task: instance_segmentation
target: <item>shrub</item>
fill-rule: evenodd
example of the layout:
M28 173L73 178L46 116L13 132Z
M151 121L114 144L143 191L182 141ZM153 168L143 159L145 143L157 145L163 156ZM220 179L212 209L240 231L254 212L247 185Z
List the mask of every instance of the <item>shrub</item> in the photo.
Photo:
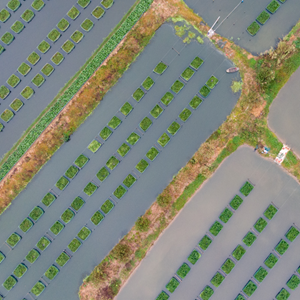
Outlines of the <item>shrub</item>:
M26 233L33 225L33 223L29 218L25 218L21 223L19 226L19 227L22 231Z
M31 6L37 11L40 11L45 5L43 1L41 0L34 0Z
M56 260L56 263L60 266L62 267L69 261L70 257L64 252L62 252Z
M263 267L259 267L259 269L255 272L254 277L254 278L260 282L262 282L264 279L268 274L268 273Z
M7 81L7 82L11 87L15 87L19 84L20 80L19 77L13 74L14 75L11 75Z
M109 199L105 201L101 207L101 210L106 214L107 214L113 209L114 205Z
M246 252L246 250L240 245L238 245L232 253L232 255L235 259L239 261Z
M163 291L162 291L156 299L157 300L168 300L169 299L169 295L167 294Z
M270 220L272 219L277 212L278 211L277 208L276 209L273 205L269 205L269 206L264 213L264 216Z
M235 266L235 264L232 260L228 258L224 263L221 268L224 272L225 274L229 274Z
M19 66L18 71L19 73L25 76L30 72L31 68L28 64L24 63L23 63Z
M120 108L120 112L125 116L126 116L131 112L133 108L131 104L128 102L127 102Z
M255 224L254 227L259 233L261 233L267 225L267 221L262 218L259 218Z
M50 48L50 44L43 40L38 46L38 50L43 53L46 53Z
M112 129L116 129L122 122L118 117L114 116L108 123L108 126L112 128Z
M114 156L113 156L107 161L106 166L111 170L112 170L118 165L120 161Z
M135 145L138 141L140 138L140 136L134 132L132 133L131 133L129 137L128 137L126 141L131 145Z
M152 161L156 158L159 153L159 152L155 147L151 147L153 148L149 148L151 149L147 152L146 157Z
M19 33L23 30L25 26L21 23L23 22L17 21L11 26L11 30L18 34Z
M272 14L276 12L280 6L280 5L277 1L273 0L267 7L266 9L271 13L272 13Z
M260 29L260 25L256 22L255 21L249 25L247 29L247 31L249 34L253 36L256 35L256 34L259 30Z
M68 30L67 29L70 25L70 23L64 18L62 18L57 25L57 26L60 30L64 32L64 31Z
M219 217L219 218L222 222L227 223L232 216L233 215L232 211L227 208L225 208Z
M171 87L171 90L177 94L177 92L178 94L180 90L184 87L184 83L180 82L182 81L176 80Z
M295 290L298 286L300 284L300 280L298 276L294 275L291 276L291 277L286 284L287 284L287 285L291 290Z
M50 228L50 231L55 235L57 235L61 232L64 227L64 226L60 221L56 221Z
M184 278L186 277L189 272L191 268L185 263L183 263L179 269L176 271L178 272L176 272L179 277L183 279Z
M82 244L83 243L76 238L75 238L69 243L68 247L74 254Z
M35 221L35 222L39 220L40 218L44 213L44 211L39 207L37 206L33 209L32 209L29 215L30 218Z
M299 232L293 225L285 235L288 240L292 242L294 241L299 234Z
M163 109L157 104L150 112L150 113L154 118L158 118L163 111Z
M133 94L133 98L138 102L143 98L144 94L145 94L141 88L138 88Z
M94 153L100 148L101 144L101 143L96 140L94 140L89 144L88 149L90 150Z
M216 287L219 287L225 278L221 273L217 272L211 280L210 282Z
M43 76L39 74L38 74L32 79L32 83L38 87L39 87L43 84L45 80Z
M102 17L105 12L103 8L99 6L98 6L92 11L92 15L97 19L100 19Z
M86 165L85 164L90 160L87 157L82 154L75 160L74 164L81 169L82 168Z
M78 9L74 6L68 11L67 15L73 20L74 20L78 17L80 13Z
M0 21L4 23L5 22L9 19L11 15L6 9L2 9L0 12Z
M6 243L12 247L13 248L18 244L21 239L21 236L16 233L13 233L13 235L12 233L6 241Z
M143 87L147 90L148 90L153 86L154 82L152 78L151 77L147 77L142 84Z
M160 207L164 207L168 206L171 202L172 201L172 197L168 194L167 193L165 194L160 194L157 198L157 202Z
M112 252L112 256L116 259L122 261L120 262L125 262L129 259L131 254L131 250L129 246L125 244L118 244L113 248Z
M53 280L59 272L59 270L56 266L52 265L52 266L48 268L48 269L44 274L49 280Z
M13 276L10 276L4 281L3 286L4 288L9 291L10 290L16 285L17 281Z
M99 211L96 211L91 218L91 222L95 225L98 225L104 218L103 214Z
M184 122L188 121L187 120L191 115L192 114L190 110L186 108L184 109L183 110L179 115L179 118Z
M113 4L113 0L102 0L101 3L106 9L110 8Z
M155 68L153 71L158 74L160 75L167 69L167 65L162 62L160 62Z
M285 300L289 298L290 294L286 289L282 288L280 292L277 294L275 298L278 300Z
M201 65L203 64L203 60L201 58L197 57L196 56L192 62L191 62L190 66L197 70L198 70Z
M151 118L150 120L148 117L145 117L140 123L139 125L141 129L142 129L145 133L152 124Z
M124 179L123 184L128 188L130 188L136 181L137 179L132 175L130 174Z
M248 196L253 189L254 188L252 184L251 184L247 181L240 190L240 191L244 196Z
M195 95L192 100L191 100L189 104L191 107L191 108L196 109L197 109L200 104L202 103L202 99L196 95Z
M4 258L5 260L5 255L0 251L0 263L3 262Z
M193 70L189 67L185 69L185 70L181 75L181 76L184 80L189 81L192 76L194 75L195 71Z
M206 86L205 85L200 89L199 93L205 98L209 95L210 91L210 89Z
M276 251L281 255L283 255L289 247L289 244L285 241L281 239L281 240L277 245L275 248Z
M149 227L151 223L151 221L146 217L140 216L142 217L139 217L135 223L135 225L138 231L143 232L147 232L149 229Z
M82 24L81 23L81 28L86 31L88 32L89 31L93 28L94 24L91 20L87 18L87 20L86 18Z
M166 286L166 289L171 293L173 293L176 289L180 283L176 278L172 277L172 278Z
M79 211L80 208L84 205L85 201L81 198L80 197L76 197L71 204L71 206L76 212Z
M70 39L71 38L75 43L79 43L82 39L84 36L84 34L77 30L71 35Z
M33 249L31 250L30 250L25 258L26 258L26 260L32 264L33 263L37 260L40 255L40 254L37 250Z
M254 242L257 238L250 230L243 239L243 243L244 242L246 246L250 247Z
M61 36L60 32L56 29L54 27L54 29L50 31L50 32L47 36L52 42L56 42L60 37Z
M62 176L57 182L55 185L58 189L63 190L64 190L69 183L69 181L66 177Z
M166 134L168 133L163 133L159 139L156 141L163 147L164 147L169 143L170 139L170 137Z
M16 277L21 278L26 272L28 268L22 263L18 265L13 272L13 273Z
M78 5L79 5L83 8L85 8L90 4L90 0L79 0L77 1Z
M95 183L89 182L86 186L83 191L85 191L83 192L89 196L91 196L97 189L98 187L94 184Z
M223 227L223 225L217 221L211 226L212 227L208 230L215 236L217 236L222 229Z
M168 92L161 98L161 102L166 106L168 106L174 98L174 95L172 93Z
M193 250L190 255L189 254L188 260L191 264L195 265L197 261L198 261L201 256L201 255L197 250Z
M54 67L48 63L41 69L41 71L44 75L49 76L53 73L54 69Z
M26 9L22 15L21 16L21 17L24 21L28 23L29 22L33 19L35 15L33 11L29 9Z
M63 47L61 47L63 51L64 51L68 54L69 53L74 49L75 45L69 40L68 40L61 46Z
M108 127L104 127L101 131L99 135L100 135L100 136L103 140L107 140L110 136L112 133L112 132Z
M263 11L256 19L256 21L263 25L267 22L266 21L270 18L270 15L265 11Z
M268 268L272 269L275 265L277 263L278 259L273 253L271 253L264 262L264 263Z
M202 250L206 250L212 242L212 240L206 235L200 240L199 245L199 246Z
M21 4L19 0L11 0L7 3L7 7L13 11L15 11L19 8Z
M75 214L74 213L71 209L68 208L68 209L64 211L64 212L61 216L61 218L64 222L65 223L67 224L68 223L72 220Z
M29 99L33 96L34 92L35 91L31 88L32 87L26 86L21 92L20 94L26 99L28 100Z
M0 115L2 116L0 116L3 121L8 122L14 117L14 113L8 109L7 109Z
M243 289L244 293L248 296L250 297L256 290L257 289L257 285L252 281L250 279Z
M123 143L117 151L121 157L123 157L131 150L130 146L129 146L125 143Z
M202 290L202 291L199 296L200 296L201 299L206 300L210 299L213 294L214 294L214 290L211 287L207 286Z
M51 205L56 198L52 193L47 193L42 200L42 202L46 207L47 205L47 207Z
M121 199L127 191L124 187L120 185L120 186L117 187L117 188L113 193L116 198Z
M79 171L80 170L76 167L72 165L72 167L71 165L65 173L65 177L66 176L71 179L73 179Z
M232 92L235 93L239 92L241 89L242 91L243 83L242 81L237 81L233 80L231 86Z
M242 198L237 195L231 200L230 205L234 210L237 210L242 203L243 202Z
M51 243L49 239L43 236L38 242L36 245L39 250L44 251L50 244Z
M109 172L105 167L104 167L100 169L96 175L98 179L102 182L108 177L110 173Z

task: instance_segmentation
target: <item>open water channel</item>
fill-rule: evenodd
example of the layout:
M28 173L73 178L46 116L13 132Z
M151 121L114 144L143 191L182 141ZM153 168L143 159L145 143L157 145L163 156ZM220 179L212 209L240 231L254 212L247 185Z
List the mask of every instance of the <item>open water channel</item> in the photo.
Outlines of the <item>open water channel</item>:
M70 142L65 143L28 186L13 202L9 209L0 218L0 250L6 254L6 258L0 267L0 283L4 281L24 258L28 252L49 229L77 195L83 197L86 203L70 223L66 226L12 290L8 294L2 286L0 294L7 294L5 299L10 300L25 298L30 299L28 292L86 223L91 226L89 219L131 171L139 178L121 200L114 199L116 206L97 227L90 227L94 231L65 266L61 268L60 273L46 288L38 298L42 300L58 299L71 300L78 299L78 288L82 281L134 224L137 218L144 213L177 172L185 165L199 147L225 120L238 100L239 94L233 94L230 87L232 80L239 80L239 74L226 74L225 70L232 66L231 62L206 39L203 45L195 41L185 44L175 35L173 25L165 24L159 29L149 45L111 91L106 96L94 112L72 137ZM187 67L197 54L205 62L180 92L157 120L153 120L153 124L146 133L142 134L138 124L160 100L179 76ZM181 122L182 127L165 148L159 147L156 141L181 112L213 73L220 82L185 123ZM41 205L40 201L51 188L59 197L49 208L45 208L45 214L27 234L20 234L24 237L14 250L10 251L4 242L13 231L21 232L17 227L35 205ZM139 132L142 137L105 181L101 184L95 175L126 139L133 130ZM54 186L56 182L82 152L91 159L62 193ZM115 114L122 119L122 124L94 155L86 148ZM154 144L161 152L142 175L134 167ZM151 76L156 83L137 104L131 96L147 76ZM101 187L91 197L87 197L82 190L91 179ZM117 111L128 100L134 107L133 111L125 118ZM155 75L152 71L161 60L169 66L163 75Z
M299 252L300 238L291 243L286 253L281 256L275 266L270 270L264 265L264 261L281 239L287 240L284 236L292 225L300 226L300 187L297 181L288 174L278 165L257 155L251 148L243 146L223 162L221 166L216 172L193 197L174 221L166 230L117 296L117 300L138 299L151 300L155 299L165 286L176 272L183 262L187 262L187 258L233 197L237 194L243 197L244 201L228 222L194 266L190 264L191 270L171 296L169 300L195 299L207 284L214 288L213 300L232 300L238 295L260 266L264 266L269 273L250 298L256 300L273 300L283 286L291 293L290 299L295 300L300 298L300 288L293 291L289 290L285 284L298 268L300 264ZM238 244L243 245L242 240L251 227L254 233L253 225L271 203L278 208L278 212L268 224L261 234L257 233L257 239L251 247L243 246L247 250L245 254L217 289L209 282ZM256 185L248 197L244 197L240 194L239 190L248 179Z

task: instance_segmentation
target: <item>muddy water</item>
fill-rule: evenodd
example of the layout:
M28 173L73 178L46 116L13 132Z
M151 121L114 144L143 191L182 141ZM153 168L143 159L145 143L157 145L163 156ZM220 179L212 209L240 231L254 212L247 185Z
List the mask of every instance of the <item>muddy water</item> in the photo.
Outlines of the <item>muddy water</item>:
M289 0L281 6L261 28L254 38L246 32L247 27L250 25L267 6L272 1L268 0L244 0L242 4L240 0L186 0L187 5L193 9L198 14L210 25L211 27L220 15L220 19L215 28L224 20L237 5L240 4L237 8L223 23L216 31L219 34L227 38L231 39L237 44L256 55L269 49L276 46L279 39L286 35L297 22L300 17L299 13L300 3L298 0Z
M300 226L300 190L297 182L271 161L265 160L259 156L247 147L242 147L222 163L219 169L194 196L171 225L164 233L130 279L128 283L121 291L117 300L133 299L155 299L171 278L183 262L187 262L187 258L190 253L230 201L239 190L245 181L250 179L255 185L254 189L242 204L212 243L169 299L195 299L207 284L213 287L210 283L211 279L238 244L242 244L243 238L272 201L280 209L250 248L243 246L248 250L243 258L238 262L233 270L226 278L219 288L214 288L214 294L212 299L224 300L234 299L264 261L293 223ZM272 300L299 266L300 262L299 256L300 238L294 241L272 270L268 270L269 274L250 298L257 300ZM292 299L299 299L300 289L292 292Z
M299 114L300 108L300 97L299 99L300 91L299 81L300 73L300 69L298 69L290 78L288 82L285 85L280 91L270 107L270 111L268 117L268 124L272 130L276 133L282 142L290 146L295 153L300 157L300 136L299 132L300 122Z
M230 86L233 79L239 80L239 74L226 74L225 70L233 64L207 40L202 45L195 41L185 45L174 33L173 27L167 24L159 29L150 44L115 86L111 90L94 112L72 137L70 142L64 144L61 148L12 204L10 208L1 216L0 227L5 229L0 231L0 251L4 251L7 257L0 267L0 283L4 281L43 235L48 232L50 227L61 215L76 196L82 196L86 203L76 216L55 239L14 288L7 295L6 299L22 299L74 237L84 225L91 226L89 219L100 207L130 172L138 174L138 180L120 201L114 198L116 206L98 227L92 226L93 232L71 259L65 267L61 268L60 273L47 287L39 299L46 300L58 299L71 300L78 299L77 292L82 281L134 224L137 218L143 214L173 177L186 163L203 142L220 126L237 102L239 95L232 93ZM99 170L123 143L132 131L139 131L138 124L158 102L197 54L205 60L204 64L194 75L182 90L149 129L141 138L106 180L101 184L95 175ZM154 144L158 147L157 140L174 120L178 120L179 114L213 73L220 81L209 96L191 116L186 123L181 122L182 127L165 148L159 147L161 153L141 176L134 167ZM51 189L60 196L51 207L45 210L45 214L23 238L19 245L14 250L9 252L4 242L17 227L35 205L41 205L40 200ZM122 124L94 155L86 147L109 121L116 113L122 120ZM62 193L54 185L60 177L82 152L91 159ZM136 103L131 96L148 75L155 79L155 84L140 102ZM101 187L89 198L82 192L87 183L92 180ZM155 75L152 71L161 59L170 66L162 76ZM122 117L118 110L127 100L135 107L128 117ZM0 294L6 292L0 286Z

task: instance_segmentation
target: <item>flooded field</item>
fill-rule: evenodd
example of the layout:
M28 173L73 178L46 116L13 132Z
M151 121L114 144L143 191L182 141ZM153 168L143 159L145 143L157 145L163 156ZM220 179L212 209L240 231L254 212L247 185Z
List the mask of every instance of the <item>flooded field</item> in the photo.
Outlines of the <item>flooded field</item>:
M6 256L0 267L0 283L4 282L18 264L23 261L29 250L33 249L43 234L54 238L50 245L30 267L27 272L9 293L0 286L0 294L6 295L5 299L12 300L25 298L30 299L29 291L38 280L45 281L44 273L65 249L72 257L64 267L59 267L60 271L56 278L49 283L39 299L43 300L58 299L71 300L78 299L78 289L82 281L128 231L139 216L143 214L174 176L186 163L205 140L222 124L238 100L239 94L233 94L230 87L232 80L239 80L239 74L226 74L225 70L233 64L206 39L203 45L194 40L189 44L185 44L175 35L173 26L166 24L159 29L149 45L125 74L116 86L112 88L95 111L71 138L71 141L63 145L60 149L20 195L15 199L10 207L1 217L0 226L5 229L0 232L0 249ZM177 94L173 93L175 99L167 106L162 104L160 100L197 55L205 61L188 82L182 81L185 87ZM81 196L86 203L75 216L56 237L48 230L59 218L77 196ZM88 162L62 192L54 185L81 153L89 158ZM213 74L220 81L196 110L192 109L188 104ZM46 211L37 224L25 234L21 232L18 226L36 204L40 206ZM108 198L116 205L98 226L92 225L90 218ZM90 228L92 232L90 236L75 253L71 254L67 247L83 226ZM119 159L120 163L103 183L95 176L113 154ZM138 179L129 190L120 201L112 194L130 172ZM99 133L114 115L123 121L107 141L100 140ZM140 139L123 159L116 150L122 145L133 131L141 135ZM175 119L181 127L177 134L171 137L165 148L159 145L157 141ZM155 83L138 103L131 96L149 75ZM23 237L14 250L10 250L5 241L15 231ZM57 195L57 200L48 208L41 203L41 199L50 191ZM82 191L91 180L98 188L90 198ZM119 110L127 100L134 107L128 116L124 117ZM152 146L156 147L160 153L154 161L150 161L145 155ZM161 60L169 67L161 76L152 71ZM94 138L103 144L94 155L87 147ZM141 131L139 124L146 115L153 123L146 132ZM142 158L150 164L144 173L139 173L135 167ZM149 113L157 103L163 108L162 114L155 119ZM191 116L184 122L177 116L186 108L190 109Z
M300 264L299 254L300 241L299 237L292 242L288 241L285 235L292 225L296 227L300 225L300 206L299 202L300 194L299 184L281 168L272 161L266 160L259 156L248 147L242 147L224 161L217 171L194 196L175 220L165 231L117 297L118 300L137 299L155 300L163 289L170 295L170 299L203 299L197 297L207 285L215 291L211 299L235 299L239 293L243 293L244 287L250 279L256 284L257 288L250 299L259 300L273 300L283 287L291 294L290 299L299 299L300 289L291 290L285 284L296 271ZM208 230L236 194L242 197L243 202L223 228L217 236L213 236ZM189 263L191 270L172 294L166 290L165 286L173 276L177 277L176 272L183 262ZM200 240L206 233L213 238L211 245L204 251L197 246ZM243 197L239 190L247 180L254 184L254 188L248 197ZM227 276L220 268L229 256L236 265ZM187 258L194 248L203 254L194 266L188 262ZM218 270L226 278L218 288L214 287L210 281ZM274 249L282 238L289 244L286 253L279 255ZM243 239L249 230L257 236L256 240L249 248L243 243ZM274 253L278 260L274 267L270 269L263 263L270 253ZM246 251L243 257L238 261L231 254L237 245L241 245ZM255 280L254 275L260 266L265 268L268 274L262 282ZM279 210L270 220L263 215L270 203ZM260 234L253 226L259 218L266 219L267 225Z

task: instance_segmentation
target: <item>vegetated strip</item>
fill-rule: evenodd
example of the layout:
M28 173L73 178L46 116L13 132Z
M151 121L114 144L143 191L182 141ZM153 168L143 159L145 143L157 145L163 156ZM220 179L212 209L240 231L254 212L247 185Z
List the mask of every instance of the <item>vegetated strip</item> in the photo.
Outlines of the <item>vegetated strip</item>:
M66 105L75 95L116 47L148 8L153 0L140 0L127 14L122 20L121 23L111 36L104 42L83 68L69 84L64 88L63 93L56 97L52 102L42 113L38 118L27 130L21 139L5 156L1 163L0 176L1 181L47 127L57 116ZM69 125L65 124L61 132L56 128L53 138L51 147L44 145L43 146L49 149L42 154L41 150L36 149L35 154L37 157L31 159L37 159L34 169L30 171L31 175L27 172L22 172L15 174L15 180L1 184L11 186L12 182L14 187L9 189L16 191L9 195L6 191L2 190L6 195L0 194L0 199L4 200L4 205L0 203L0 210L1 212L26 185L43 165L59 147L63 141L60 137L66 132L70 135L81 124L98 104L105 94L118 80L137 54L141 51L151 38L145 33L138 41L138 46L131 50L123 46L123 54L127 57L118 64L114 64L112 59L91 78L92 89L88 91L83 89L79 96L83 102L83 107L82 111L77 118L73 118ZM108 82L99 88L95 84L95 79L102 76L110 78L109 74L114 76ZM135 35L131 33L127 39L135 39ZM64 121L61 114L58 121ZM88 92L91 98L89 102L87 95Z
M79 294L82 300L87 300L100 295L105 299L108 292L115 296L128 279L165 228L171 223L185 204L197 190L206 178L210 177L225 158L237 150L240 145L247 144L254 148L257 145L266 145L272 149L270 155L274 160L283 145L268 128L266 119L270 105L275 98L281 88L300 65L300 21L277 48L255 59L245 50L238 47L231 41L217 35L212 38L215 42L220 41L227 42L224 48L219 50L230 56L233 61L240 69L240 73L243 80L243 87L239 101L225 122L201 146L190 161L180 171L141 218L145 221L147 220L148 227L147 231L139 231L135 225L110 252L84 281L80 289ZM173 15L187 20L195 27L200 27L201 18L195 15L183 5L174 0L168 0L169 10L174 9ZM290 151L282 165L300 181L300 160ZM176 12L175 7L180 8L180 16ZM286 59L280 59L288 53Z

